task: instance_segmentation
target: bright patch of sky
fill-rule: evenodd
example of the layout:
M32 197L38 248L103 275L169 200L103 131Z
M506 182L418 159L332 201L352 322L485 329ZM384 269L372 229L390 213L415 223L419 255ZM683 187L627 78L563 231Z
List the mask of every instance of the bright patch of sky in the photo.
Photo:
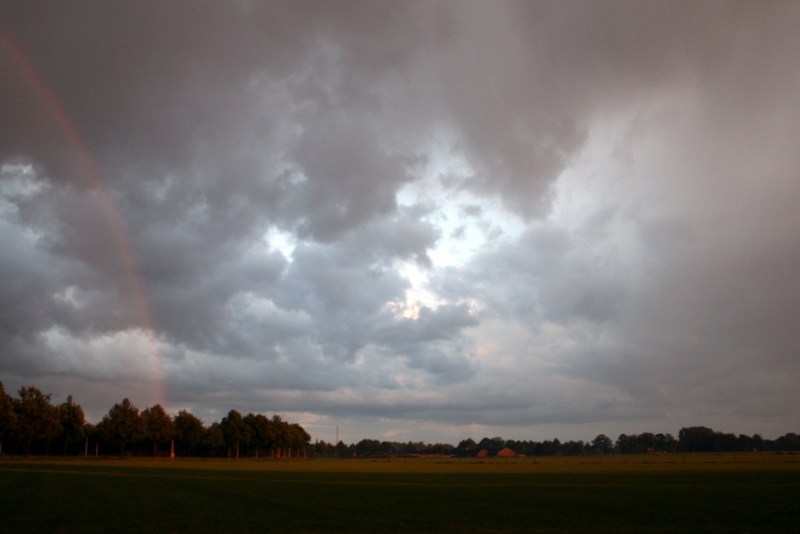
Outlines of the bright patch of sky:
M605 259L606 265L625 266L631 276L643 258L643 246L641 232L640 207L646 196L650 180L639 162L641 147L652 141L645 125L648 120L634 110L598 120L590 127L586 144L554 184L554 192L550 212L542 224L567 232L583 254Z
M498 198L478 196L460 185L474 174L466 160L443 145L436 145L430 152L427 169L418 180L407 184L397 192L397 203L404 207L419 205L430 207L428 218L442 233L435 246L427 252L432 261L432 267L428 268L413 262L404 262L399 268L412 287L407 291L405 304L389 303L396 313L406 318L418 319L420 307L435 308L446 302L429 289L429 280L432 270L463 266L478 252L485 247L495 245L500 241L516 239L525 228L524 222L514 214L506 210Z
M627 118L614 120L598 121L591 127L586 145L570 166L566 167L554 185L553 203L546 221L571 231L581 229L615 193L618 194L620 182L627 166L631 164L630 157L625 148L631 126Z
M421 178L408 184L397 192L397 201L401 206L428 205L434 208L427 218L441 230L441 237L434 248L428 252L435 268L464 265L479 250L488 243L494 243L502 239L515 239L526 227L520 218L504 209L498 197L479 197L460 185L474 174L468 163L454 151L438 146L431 150L427 169Z
M297 240L291 233L281 230L274 226L271 226L268 230L264 237L264 239L270 249L280 252L289 261L293 260L294 251L297 245Z
M77 372L101 380L109 379L122 370L133 379L148 382L158 373L158 362L154 362L152 355L158 348L153 345L158 343L151 334L141 329L133 329L89 338L75 336L61 327L53 327L42 333L44 345L50 353L57 356L50 359L46 370L52 374Z

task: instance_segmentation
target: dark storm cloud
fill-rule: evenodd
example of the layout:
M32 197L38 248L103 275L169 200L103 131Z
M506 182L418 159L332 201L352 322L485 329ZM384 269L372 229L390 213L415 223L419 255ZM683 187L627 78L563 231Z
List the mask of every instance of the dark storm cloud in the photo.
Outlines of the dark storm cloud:
M58 315L58 306L50 294L58 289L58 283L54 278L58 271L53 272L53 266L45 260L46 256L40 254L29 246L29 237L4 220L0 232L0 241L5 258L2 264L2 319L0 329L7 340L15 338L29 338L42 329L45 329L53 323L53 315Z
M289 196L287 209L294 217L298 212L306 215L299 221L298 234L302 237L308 236L324 241L330 241L343 231L349 230L377 216L393 213L396 209L395 194L400 185L409 180L404 162L400 159L384 153L385 149L376 142L376 133L369 127L369 120L354 120L352 114L345 111L311 124L303 124L306 131L299 141L292 159L299 166L300 182Z
M363 142L377 120L397 118L399 132L426 136L435 128L448 128L479 171L473 179L485 189L506 194L507 201L523 212L534 213L550 182L585 138L587 115L595 105L627 103L630 96L655 88L698 78L713 92L723 82L736 82L719 101L738 103L761 92L773 93L792 77L778 77L778 86L762 84L751 73L770 75L776 68L758 58L792 53L782 38L791 34L791 7L685 3L680 8L658 3L463 3L457 9L445 3L401 4L351 3L344 9L317 3L269 3L252 6L167 3L157 13L138 2L102 6L92 2L32 6L11 2L3 11L4 26L58 97L89 148L110 166L115 160L182 168L206 151L248 169L248 152L255 146L231 146L234 142L259 143L283 109L253 114L261 99L250 90L264 79L289 91L301 168L309 168L309 181L327 189L307 192L312 203L328 192L346 213L342 193L327 182L389 188L361 209L391 210L391 187L403 178L372 179L381 150L341 140L354 134ZM8 156L23 156L55 135L46 120L30 121L30 114L14 111L19 120L4 122L3 146ZM315 178L326 164L332 166L330 180ZM39 106L23 86L26 105ZM242 138L242 128L260 139ZM5 100L20 103L18 91Z
M251 13L237 5L230 9L210 1L204 5L180 3L165 4L157 11L139 2L124 2L111 6L89 1L72 3L68 6L45 2L32 6L13 1L4 5L2 20L7 33L20 42L20 49L40 71L44 82L49 85L91 151L105 158L122 157L129 164L131 155L138 164L183 165L193 156L194 142L222 133L229 125L229 113L236 113L240 99L247 96L241 85L250 76L267 67L280 68L293 59L289 51L301 49L302 41L292 38L298 33L287 30L294 21L291 12L270 5L275 15L271 24L259 16L268 11L267 7ZM13 136L15 124L4 127L3 147L17 147L17 153L32 151L31 140L38 142L49 126L20 113L20 126L30 125ZM31 98L22 100L32 106L42 105Z
M99 398L108 399L107 383L147 382L141 334L150 313L174 399L205 410L222 399L312 413L425 419L455 424L520 425L637 420L704 413L755 414L751 397L785 420L794 413L786 379L799 373L793 317L798 316L797 168L800 8L796 3L658 2L164 2L9 2L0 6L0 164L3 168L0 204L2 374L15 380L92 385ZM437 265L454 242L477 253ZM504 222L515 216L524 229L510 235ZM474 227L496 240L473 245ZM142 309L136 275L148 300ZM409 185L423 200L406 200Z

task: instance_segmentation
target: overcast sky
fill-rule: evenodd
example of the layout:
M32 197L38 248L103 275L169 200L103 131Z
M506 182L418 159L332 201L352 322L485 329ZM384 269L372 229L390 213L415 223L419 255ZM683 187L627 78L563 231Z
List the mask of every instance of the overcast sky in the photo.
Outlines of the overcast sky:
M34 384L60 403L71 393L94 423L125 396L142 409L161 401L172 414L186 408L209 424L229 411L275 413L304 426L315 439L366 439L457 443L462 438L591 439L599 433L672 432L690 424L774 438L800 427L800 2L553 2L467 1L261 2L3 1L0 6L0 378L9 392Z

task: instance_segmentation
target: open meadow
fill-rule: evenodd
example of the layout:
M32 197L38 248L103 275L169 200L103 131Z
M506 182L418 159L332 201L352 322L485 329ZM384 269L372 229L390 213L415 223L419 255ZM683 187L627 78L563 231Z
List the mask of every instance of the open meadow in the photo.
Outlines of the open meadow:
M751 453L495 459L413 458L285 460L145 460L10 458L0 459L0 532L353 532L478 532L795 532L800 518L800 455Z

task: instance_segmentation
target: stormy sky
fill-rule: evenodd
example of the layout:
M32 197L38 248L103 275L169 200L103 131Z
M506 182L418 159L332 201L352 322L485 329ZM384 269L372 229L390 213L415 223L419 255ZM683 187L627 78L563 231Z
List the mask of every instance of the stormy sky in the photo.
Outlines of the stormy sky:
M70 393L95 422L125 396L142 409L161 401L171 413L187 408L209 424L230 410L282 415L325 441L369 439L445 442L496 435L518 439L591 439L599 433L672 432L691 424L772 438L797 429L800 401L800 2L285 1L4 1L0 6L0 378L9 392L34 384L60 402Z

